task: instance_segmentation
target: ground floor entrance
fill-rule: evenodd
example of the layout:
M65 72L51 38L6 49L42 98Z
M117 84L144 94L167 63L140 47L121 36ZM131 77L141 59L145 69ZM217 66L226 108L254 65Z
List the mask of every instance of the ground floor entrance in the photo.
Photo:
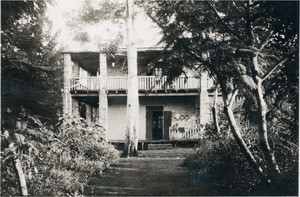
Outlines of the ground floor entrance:
M199 127L200 122L198 117L199 113L199 96L141 96L139 99L139 114L138 139L144 141L158 141L179 140L198 139L199 137L198 133L200 132ZM106 138L110 141L124 141L126 136L127 120L126 116L127 110L126 106L127 100L127 96L111 96L107 98L107 109L104 111L99 109L99 96L76 96L78 95L72 97L72 115L84 118L89 122L99 123L100 119L100 111L102 120L105 113L107 123Z
M154 140L163 139L163 112L161 111L155 111L153 112L152 113L152 139Z
M169 139L169 128L171 125L171 111L164 111L164 107L162 106L146 106L146 139L148 140L152 140Z

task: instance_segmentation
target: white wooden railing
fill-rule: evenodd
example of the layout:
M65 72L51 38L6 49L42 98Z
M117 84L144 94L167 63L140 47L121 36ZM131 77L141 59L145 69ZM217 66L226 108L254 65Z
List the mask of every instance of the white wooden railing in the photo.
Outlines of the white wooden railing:
M182 90L191 89L199 89L200 87L200 78L188 77L179 77L174 80L171 82L167 82L167 77L165 76L161 77L149 76L140 76L138 77L139 83L139 89L142 90L175 90L184 89Z
M127 76L114 76L112 77L107 77L107 82L106 86L107 90L127 90Z
M180 128L179 127L177 128L170 127L169 130L169 136L171 140L175 140L190 139L201 139L202 137L202 135L201 128L188 128L184 127Z
M97 91L99 89L99 85L98 81L99 81L97 77L72 77L70 81L70 90L84 90Z
M179 77L175 79L171 82L167 82L167 76L160 77L150 76L138 76L139 90L181 90L196 89L200 89L200 78L188 77ZM71 90L99 90L99 77L73 77L70 82L70 86ZM127 90L127 76L115 76L111 77L107 77L106 86L107 90Z

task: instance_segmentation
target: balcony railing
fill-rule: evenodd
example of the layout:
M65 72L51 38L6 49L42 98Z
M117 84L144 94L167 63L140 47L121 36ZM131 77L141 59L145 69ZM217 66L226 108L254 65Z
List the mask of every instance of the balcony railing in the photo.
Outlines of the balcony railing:
M140 76L138 77L139 83L139 89L142 90L180 90L195 89L199 89L200 87L200 78L186 77L179 77L172 81L173 82L168 82L166 76L162 77L146 76Z
M167 82L167 76L162 77L148 76L138 76L139 90L149 91L154 90L183 90L196 89L200 89L200 78L186 77L179 77L171 82ZM95 91L99 90L99 84L100 82L98 77L76 77L71 79L70 85L72 90L86 90ZM127 90L127 76L115 76L111 77L107 77L106 86L107 90L119 91L122 90Z
M107 82L106 86L107 90L127 90L127 76L114 76L112 77L107 77Z
M73 77L75 78L71 78L70 83L70 90L84 90L95 91L99 90L99 88L98 77Z

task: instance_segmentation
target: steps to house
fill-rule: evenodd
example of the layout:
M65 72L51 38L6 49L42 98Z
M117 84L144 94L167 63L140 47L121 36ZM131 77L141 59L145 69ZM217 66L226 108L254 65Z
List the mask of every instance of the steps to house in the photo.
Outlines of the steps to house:
M175 148L194 148L199 146L199 140L195 139L190 139L188 140L169 140L149 141L142 141L142 140L138 142L138 150L163 150ZM114 145L117 150L123 151L125 147L125 142L123 141L110 141L110 143Z
M148 150L157 150L172 149L173 147L173 145L171 143L168 143L164 144L148 144Z
M138 158L157 158L164 159L162 158L177 159L183 159L185 156L190 154L194 152L194 149L188 148L173 148L171 149L151 150L143 150L138 152Z

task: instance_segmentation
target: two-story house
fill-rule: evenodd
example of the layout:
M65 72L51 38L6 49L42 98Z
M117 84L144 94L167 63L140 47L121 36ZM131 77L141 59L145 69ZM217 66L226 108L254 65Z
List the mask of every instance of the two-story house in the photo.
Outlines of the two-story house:
M200 124L206 124L210 119L211 114L210 110L213 97L207 90L213 85L211 81L204 72L200 77L193 71L187 72L188 76L179 77L171 82L167 82L167 77L162 75L162 69L154 65L149 66L148 61L149 57L154 56L162 50L162 48L148 47L146 48L138 48L138 61L139 115L140 113L138 135L139 141L176 140L182 140L197 139L201 137L201 129ZM64 100L63 109L64 113L70 114L81 117L89 121L98 123L106 129L106 140L113 142L120 142L125 141L126 125L127 76L127 72L126 55L125 51L114 58L108 58L102 51L64 51Z

